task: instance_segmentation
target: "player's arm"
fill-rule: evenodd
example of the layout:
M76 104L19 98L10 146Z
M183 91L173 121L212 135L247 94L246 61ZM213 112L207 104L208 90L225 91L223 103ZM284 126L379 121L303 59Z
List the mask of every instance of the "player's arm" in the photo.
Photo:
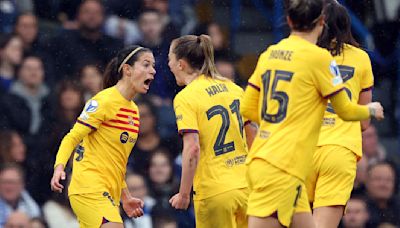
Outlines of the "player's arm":
M125 212L129 217L133 217L136 218L141 216L145 213L143 211L144 203L142 200L131 196L131 195L128 188L127 187L125 180L123 182L121 194L121 199L123 208Z
M243 97L241 101L240 112L243 117L252 121L258 123L258 117L257 112L258 114L259 94L260 88L255 85L249 83L246 89Z
M190 195L194 177L200 157L200 146L198 133L183 133L183 141L182 164L182 172L180 188L178 193L172 197L169 201L174 208L179 209L187 209L190 202Z
M384 118L383 109L379 102L374 102L367 105L360 105L352 103L344 90L341 91L331 96L330 98L333 108L340 118L346 121L356 121L365 120L371 117L375 117L376 119L380 120Z
M255 137L256 137L257 132L258 128L257 124L253 123L255 122L247 121L245 124L245 126L246 140L249 151L251 147Z
M358 104L362 105L366 105L372 101L372 90L368 90L366 91L362 91L359 96L359 99ZM363 120L359 123L361 123L361 129L362 131L366 130L369 126L370 122L370 119L366 119L368 120Z
M56 159L54 167L54 173L53 177L51 181L51 187L53 191L56 191L61 193L64 186L59 183L60 179L64 181L66 177L65 174L64 169L72 153L76 147L82 140L85 136L89 134L92 130L91 128L80 123L76 123L70 131L63 139L60 146L56 156Z

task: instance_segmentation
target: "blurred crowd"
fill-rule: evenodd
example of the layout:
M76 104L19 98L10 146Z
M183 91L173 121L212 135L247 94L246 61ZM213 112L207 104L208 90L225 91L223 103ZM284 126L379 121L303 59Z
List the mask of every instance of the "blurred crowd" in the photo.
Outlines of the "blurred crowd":
M202 11L211 7L210 1L194 0L67 0L0 0L0 193L0 227L64 227L69 228L78 227L78 223L70 207L66 190L61 194L51 192L49 185L56 153L62 138L74 124L86 101L102 89L102 73L108 61L124 46L138 44L149 48L153 51L156 61L156 75L148 95L137 98L141 119L140 136L128 162L127 185L132 195L145 201L144 216L138 219L124 218L125 227L157 228L162 227L194 227L193 206L187 211L176 211L169 206L168 199L179 190L181 139L177 136L172 101L179 89L167 64L169 47L171 40L185 34L209 34L215 49L216 66L221 74L242 86L249 75L240 75L237 68L240 58L230 47L227 29L206 17ZM398 191L397 174L400 167L396 154L387 152L380 142L376 129L373 125L363 133L363 159L359 162L353 195L347 207L348 211L342 222L342 227L400 227L400 201L396 196ZM69 178L71 175L71 167L67 167Z

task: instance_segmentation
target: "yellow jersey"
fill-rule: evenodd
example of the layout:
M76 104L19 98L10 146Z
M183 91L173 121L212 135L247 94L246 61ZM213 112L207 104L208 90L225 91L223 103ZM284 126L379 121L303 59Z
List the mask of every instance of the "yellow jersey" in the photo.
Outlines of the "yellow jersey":
M342 54L334 57L339 67L346 91L350 99L354 103L358 103L360 93L372 89L374 82L373 74L370 60L368 55L365 51L350 45L345 45ZM336 115L329 102L325 114L318 142L318 146L329 145L340 145L352 151L360 158L362 157L362 145L361 126L359 121L348 122L344 121Z
M77 122L70 132L63 141L75 136L76 135L84 135L83 140L75 149L75 154L73 160L73 172L71 182L69 188L69 195L78 194L100 192L104 192L110 195L117 206L120 200L121 190L126 187L124 179L125 177L127 160L137 140L139 129L139 115L138 108L135 103L124 98L115 87L111 87L100 92L88 101L82 113L78 118ZM59 153L63 153L66 150L71 149L71 146L63 146L64 141L61 145ZM57 157L56 165L64 162ZM82 134L74 131L87 131L91 131Z
M247 145L245 139L244 124L242 116L240 114L240 99L243 94L243 90L232 82L228 80L222 80L214 79L201 75L193 81L177 94L174 100L174 106L179 133L196 132L199 134L200 146L200 160L195 174L193 186L194 194L194 199L203 199L234 189L247 187L245 175L246 170L245 163L247 152Z
M260 56L255 70L249 80L247 90L259 91L248 95L247 91L244 99L253 100L258 103L257 114L257 120L260 126L259 130L250 150L247 163L256 158L263 159L280 169L299 178L304 181L312 165L312 157L317 143L324 112L326 108L328 98L343 89L343 85L339 70L333 58L329 52L295 35L292 35L276 44L271 46ZM242 113L246 113L247 107L243 106Z

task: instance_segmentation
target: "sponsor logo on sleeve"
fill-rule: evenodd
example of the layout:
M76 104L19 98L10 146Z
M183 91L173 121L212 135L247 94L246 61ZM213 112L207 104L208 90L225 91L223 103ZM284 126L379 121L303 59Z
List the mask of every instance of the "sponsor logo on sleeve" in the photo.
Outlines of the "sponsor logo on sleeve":
M340 71L338 66L337 65L335 60L333 60L330 65L330 70L331 74L335 77L332 80L332 84L335 86L339 85L343 83L343 80L340 74Z
M98 108L99 105L97 101L95 100L90 100L87 105L86 104L85 110L87 113L91 113L95 112Z

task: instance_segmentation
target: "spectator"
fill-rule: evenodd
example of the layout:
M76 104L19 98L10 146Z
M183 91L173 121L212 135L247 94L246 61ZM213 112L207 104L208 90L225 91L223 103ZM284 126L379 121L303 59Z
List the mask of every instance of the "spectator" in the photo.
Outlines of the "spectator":
M395 197L396 187L395 188L396 180L396 175L394 166L390 163L386 162L381 162L370 166L368 170L368 175L366 183L367 194L369 199L368 202L368 206L370 217L372 227L377 227L377 225L385 222L400 226L400 220L398 219L400 216L400 207L398 199Z
M80 83L83 87L84 91L84 97L85 101L87 101L95 95L101 90L103 85L101 84L103 83L102 74L101 70L96 65L92 64L87 64L89 65L85 65L80 69L79 73L79 77Z
M26 213L18 211L11 213L4 227L7 228L32 228L28 215Z
M2 105L4 109L3 115L7 118L6 123L1 123L9 128L16 129L20 134L25 135L27 134L34 135L40 132L41 128L46 124L44 120L49 120L48 118L44 118L46 114L50 114L50 110L46 110L50 91L48 87L43 83L44 79L44 73L42 61L39 57L33 56L29 56L22 60L21 66L18 72L18 80L13 83L11 87L8 95L4 97Z
M159 14L161 21L162 31L162 35L166 40L169 43L180 35L177 28L173 23L171 20L171 18L168 13L169 9L169 1L167 0L151 0L146 2L145 5L145 9L149 10L150 9L155 10Z
M0 163L6 163L15 162L21 165L23 165L25 161L26 157L26 146L23 141L20 135L15 131L10 130L12 131L6 131L0 132Z
M146 176L148 175L147 170L149 166L150 157L153 152L162 147L167 148L171 152L170 156L175 157L178 152L177 146L176 139L165 139L161 138L156 127L158 122L157 114L157 110L153 103L148 99L144 98L136 102L140 111L140 127L139 138L128 161L128 165L131 169L140 174Z
M220 57L216 59L216 67L218 72L224 77L234 82L236 82L237 79L236 74L234 63L227 57Z
M144 204L144 209L143 207L144 214L143 216L135 219L127 218L124 220L124 224L125 228L152 228L151 211L155 203L154 199L148 195L148 189L144 177L138 174L132 173L128 173L126 176L126 183L129 191L132 196L143 200Z
M19 37L11 35L4 35L0 37L0 94L4 93L8 91L12 83L15 78L15 71L17 66L21 63L23 52L22 41Z
M168 67L168 63L169 41L162 36L163 27L160 14L154 10L145 10L139 17L139 28L142 34L142 40L139 45L147 47L151 49L154 55L156 62L156 74L149 91L149 93L168 100L170 105L173 98L176 93L178 88L174 78Z
M368 167L368 158L365 156L364 156L358 161L357 165L356 176L354 181L353 194L358 194L360 195L365 193L365 183L367 178L368 172L367 173Z
M0 106L2 115L0 117L0 126L10 129L15 129L23 138L29 150L27 154L26 170L30 175L26 187L38 203L42 204L49 195L50 191L48 185L51 175L45 167L50 166L49 153L45 150L49 149L43 146L48 144L48 138L52 128L54 115L52 103L49 89L44 83L44 74L42 60L36 56L29 56L24 59L18 72L18 80L11 86L9 94L3 96Z
M45 221L41 218L32 218L30 221L31 228L49 228L49 227L46 222L47 221Z
M178 226L175 213L171 208L166 208L161 205L157 205L152 212L153 224L153 228L177 228ZM185 225L181 227L194 227L194 225L191 226Z
M28 192L24 189L25 181L24 175L21 167L12 163L3 165L0 169L0 225L4 225L4 223L10 214L15 211L20 211L24 212L31 218L40 216L40 209L37 204L32 198Z
M216 59L220 58L221 57L225 57L236 58L236 56L230 51L229 47L229 43L227 34L220 25L214 22L204 25L199 25L195 33L199 35L204 33L209 35L211 39L214 49L214 55Z
M174 176L173 169L173 162L169 154L166 150L162 149L158 149L153 153L150 158L149 175L149 183L151 195L156 199L157 203L163 205L167 205L170 198L178 189L179 184L177 180Z
M387 156L385 148L379 143L379 140L376 128L373 124L370 124L368 128L364 131L362 133L362 144L363 156L367 158L368 159L368 163L371 164L385 160Z
M51 53L56 57L56 68L62 77L74 75L82 66L88 63L96 62L102 66L105 66L110 59L115 55L118 50L122 49L123 43L119 40L115 39L103 34L102 29L104 21L104 8L100 0L84 0L79 7L77 15L77 23L78 29L65 31L56 37L52 43Z
M45 78L48 85L53 86L56 79L54 78L55 74L53 56L49 55L50 54L46 51L48 48L47 43L40 39L45 37L39 37L39 33L38 20L34 14L30 13L19 14L14 27L14 33L20 37L22 41L23 45L24 55L36 55L43 59L46 76Z
M21 0L17 1L13 0L3 0L1 1L0 2L0 33L8 33L12 32L12 28L15 21L19 13L30 12L33 10L33 5L31 0Z
M342 221L343 225L343 228L367 228L367 224L369 217L367 206L365 199L361 197L354 196L349 199L349 200L346 207L346 212L344 216Z

